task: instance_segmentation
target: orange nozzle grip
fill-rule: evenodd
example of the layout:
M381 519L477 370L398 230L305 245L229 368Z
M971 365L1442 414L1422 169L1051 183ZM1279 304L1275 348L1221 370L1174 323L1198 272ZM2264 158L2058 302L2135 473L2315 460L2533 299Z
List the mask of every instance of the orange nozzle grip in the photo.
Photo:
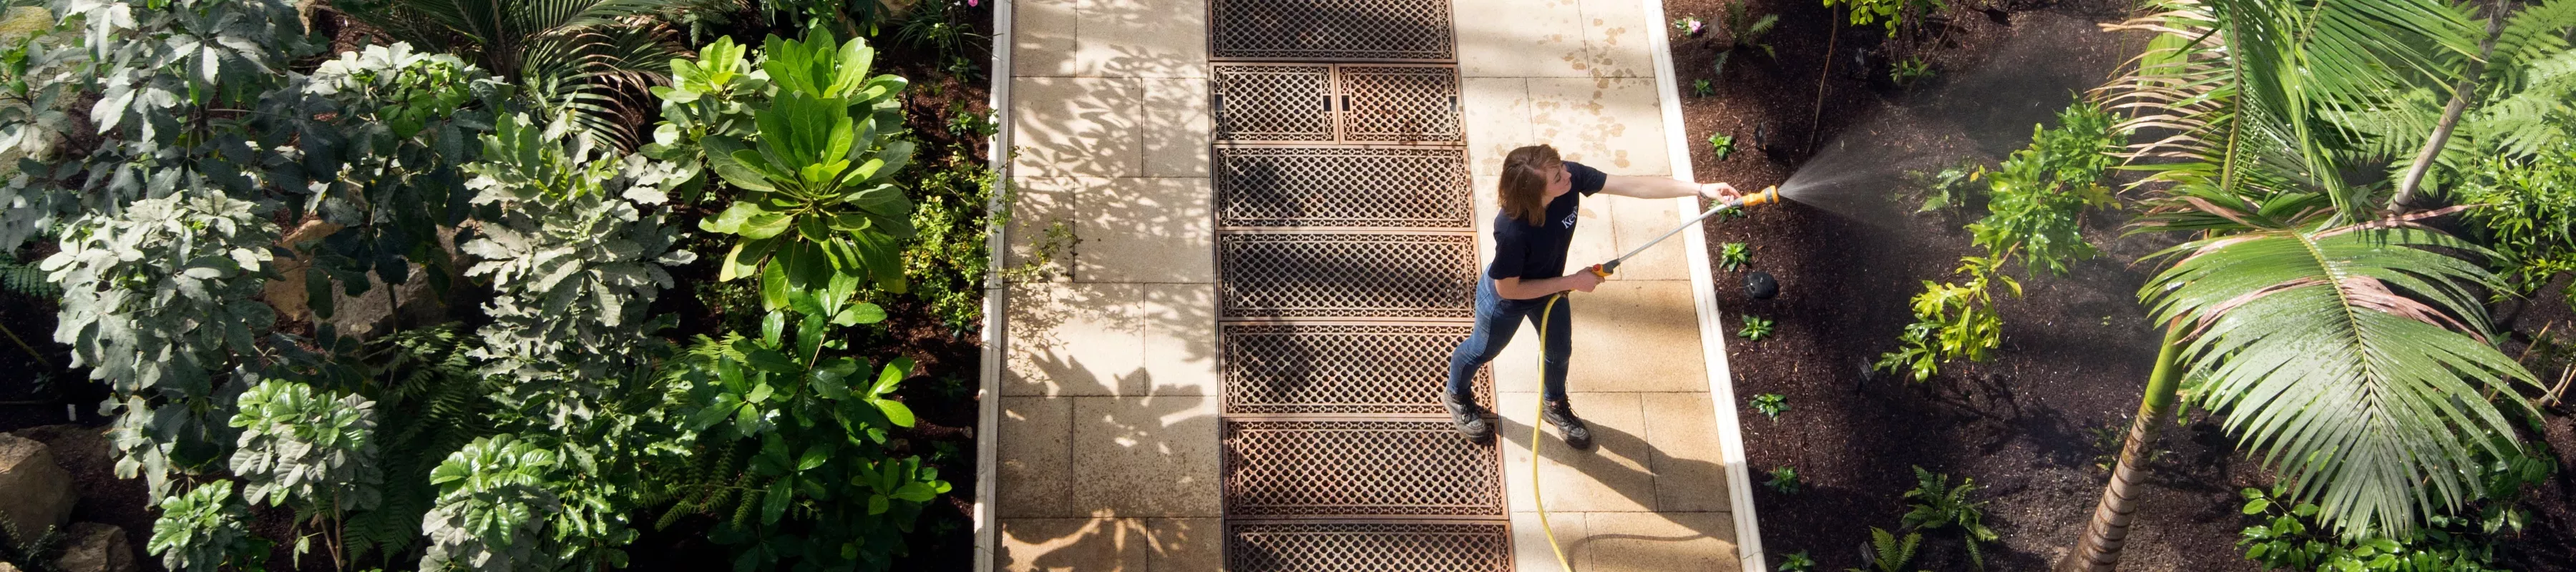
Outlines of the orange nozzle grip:
M1596 264L1586 268L1586 270L1601 278L1607 278L1611 277L1613 273L1613 269L1600 264Z
M1777 202L1779 198L1778 185L1773 185L1757 193L1743 196L1740 200L1741 206L1748 207Z

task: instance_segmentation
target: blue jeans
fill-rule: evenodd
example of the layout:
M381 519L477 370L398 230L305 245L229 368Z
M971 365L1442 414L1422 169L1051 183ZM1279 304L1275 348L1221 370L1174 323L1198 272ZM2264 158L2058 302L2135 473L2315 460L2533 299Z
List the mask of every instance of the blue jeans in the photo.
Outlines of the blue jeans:
M1494 288L1493 280L1480 274L1476 278L1477 282L1474 326L1470 335L1451 355L1448 366L1447 391L1473 400L1471 382L1477 368L1493 360L1514 336L1524 318L1541 329L1544 335L1542 394L1546 400L1562 400L1566 398L1565 381L1570 350L1571 313L1569 300L1564 297L1546 297L1530 300L1512 300L1501 298ZM1544 312L1551 299L1553 312ZM1538 323L1544 314L1548 323Z

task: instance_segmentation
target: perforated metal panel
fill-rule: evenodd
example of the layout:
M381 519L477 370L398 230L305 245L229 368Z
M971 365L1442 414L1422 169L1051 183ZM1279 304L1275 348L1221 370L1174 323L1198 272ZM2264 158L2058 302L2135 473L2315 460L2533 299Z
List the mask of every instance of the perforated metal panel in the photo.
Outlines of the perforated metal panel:
M1224 65L1213 68L1212 104L1217 126L1215 138L1219 140L1242 141L1332 141L1337 138L1332 112L1332 67L1327 65Z
M1454 66L1436 65L1219 64L1212 66L1211 102L1217 125L1215 140L1221 143L1297 143L1455 145L1463 141L1458 105L1459 82Z
M1445 388L1448 357L1473 327L1466 323L1433 325L1228 323L1221 326L1221 360L1226 414L1445 414L1437 396ZM1479 404L1493 404L1490 369L1479 368L1473 381Z
M1303 147L1295 148L1217 148L1215 154L1219 225L1237 227L1289 227L1306 226L1436 228L1472 229L1471 182L1463 149L1378 149Z
M1392 60L1454 60L1449 1L1441 0L1213 0L1210 4L1211 58L1240 58L1328 60L1351 59Z
M1512 570L1509 530L1501 523L1235 523L1228 527L1227 569L1232 572L1496 572Z
M1496 447L1468 443L1444 418L1415 421L1226 421L1223 439L1226 513L1231 517L1322 515L1399 515L1502 516L1504 511Z
M1454 68L1419 66L1342 66L1339 70L1339 91L1347 95L1342 138L1349 141L1390 142L1452 142L1461 140L1458 106L1458 81Z
M1243 233L1219 235L1220 292L1221 318L1369 317L1412 318L1471 318L1477 247L1470 233L1434 234Z

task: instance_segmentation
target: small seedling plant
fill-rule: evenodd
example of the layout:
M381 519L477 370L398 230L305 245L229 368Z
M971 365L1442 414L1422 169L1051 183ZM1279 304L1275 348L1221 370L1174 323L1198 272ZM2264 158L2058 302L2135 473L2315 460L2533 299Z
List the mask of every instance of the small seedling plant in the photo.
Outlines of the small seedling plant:
M1906 21L1909 14L1918 16L1933 13L1946 8L1946 3L1939 0L1823 0L1824 7L1833 7L1839 4L1848 7L1849 24L1860 27L1879 26L1884 28L1888 37L1894 37Z
M1726 270L1731 271L1739 270L1749 263L1749 248L1746 243L1738 242L1729 242L1722 245L1720 266Z
M1712 80L1708 79L1698 79L1693 81L1692 88L1694 97L1709 97L1714 95L1714 85Z
M1736 334L1750 341L1760 341L1772 335L1774 331L1774 321L1767 319L1750 315L1743 317L1743 326Z
M1801 551L1785 555L1782 562L1777 567L1777 572L1810 572L1815 565L1807 551Z
M1725 160L1736 150L1734 138L1727 134L1719 133L1710 135L1708 142L1718 160Z
M1768 393L1754 396L1751 401L1752 408L1765 415L1775 422L1785 413L1791 409L1787 403L1784 395L1772 393Z
M1690 37L1695 37L1701 34L1705 28L1705 22L1695 16L1685 16L1674 20L1672 24L1675 29Z
M1919 81L1932 78L1935 74L1928 62L1918 56L1903 59L1895 62L1891 71L1891 79L1900 86L1909 87Z
M1900 539L1887 531L1876 527L1871 527L1872 541L1864 547L1863 554L1867 557L1869 570L1855 568L1847 569L1848 572L1907 572L1906 567L1915 556L1921 537L1920 533L1909 533Z
M1923 190L1923 203L1915 212L1919 213L1939 211L1958 207L1964 204L1974 190L1974 184L1980 182L1986 173L1984 166L1972 162L1968 162L1934 171L1909 173L1909 179Z
M1802 483L1800 477L1792 466L1782 465L1768 471L1769 478L1764 482L1765 486L1781 494L1796 494L1802 490Z
M1964 256L1955 272L1965 279L1947 283L1923 282L1924 291L1911 300L1916 320L1899 335L1899 349L1882 355L1873 369L1904 375L1919 383L1938 373L1942 364L1959 360L1982 361L2000 344L2001 320L1995 310L1993 290L1998 284L2019 298L2021 284L2000 271L2004 263L2018 256L2024 271L2064 275L2072 261L2094 257L2098 252L2080 236L2082 215L2089 208L2115 205L2101 182L2121 137L2107 113L2081 102L2060 112L2058 128L2035 128L2032 145L2016 152L1992 172L1969 171L1963 176L1971 182L1983 175L1987 182L1989 214L1966 227L1974 244L1987 250L1986 256ZM1927 210L1953 204L1955 197L1947 186L1959 184L1959 176L1947 171L1930 179L1943 189L1925 203Z
M1926 290L1913 298L1912 308L1916 321L1906 327L1897 350L1883 355L1873 368L1887 373L1904 375L1912 381L1922 382L1937 374L1943 363L1963 359L1974 362L1984 361L1988 351L2000 346L2001 321L1994 305L1992 287L1999 282L2016 298L2022 293L2019 282L1997 271L2001 258L1965 257L1956 272L1967 277L1964 281L1948 283L1923 282Z
M1951 528L1959 530L1972 564L1979 570L1984 570L1981 543L1996 542L1998 535L1982 524L1984 501L1970 501L1969 496L1979 489L1972 478L1963 478L1961 484L1954 487L1948 485L1948 475L1933 473L1914 465L1913 470L1918 480L1918 486L1902 495L1909 501L1909 512L1902 516L1903 524L1918 531Z
M1726 65L1736 53L1758 48L1767 57L1777 57L1772 45L1762 40L1776 25L1780 17L1775 14L1751 15L1745 7L1745 1L1729 3L1720 16L1720 27L1726 31L1726 38L1719 46L1712 65L1712 75L1722 76Z

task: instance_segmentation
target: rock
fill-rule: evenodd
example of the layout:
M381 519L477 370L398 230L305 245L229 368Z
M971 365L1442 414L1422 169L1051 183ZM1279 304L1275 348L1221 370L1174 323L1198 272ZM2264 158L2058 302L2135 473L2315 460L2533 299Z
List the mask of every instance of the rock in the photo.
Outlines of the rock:
M53 454L44 443L8 434L0 434L0 517L5 517L18 535L33 538L51 527L59 527L66 523L77 500L70 474L55 462Z
M64 572L136 572L138 568L133 547L124 529L106 524L84 522L72 525L68 530L63 554L56 560L56 567Z
M20 568L8 562L0 562L0 572L22 572Z

